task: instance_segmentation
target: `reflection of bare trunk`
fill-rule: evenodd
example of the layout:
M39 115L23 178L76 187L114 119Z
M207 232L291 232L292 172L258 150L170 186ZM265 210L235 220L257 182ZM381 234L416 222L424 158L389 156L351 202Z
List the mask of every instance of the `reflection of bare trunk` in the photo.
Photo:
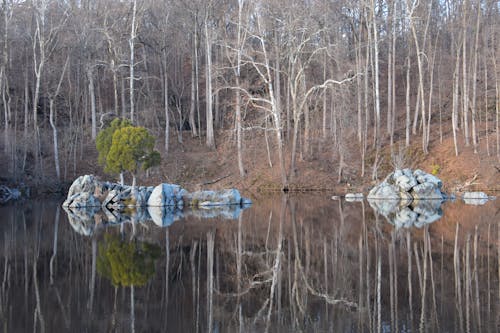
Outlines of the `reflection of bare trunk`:
M166 262L165 267L165 288L164 299L162 303L162 309L164 306L164 313L163 318L164 316L163 330L165 331L168 326L168 315L169 293L169 280L170 258L170 251L169 232L169 228L165 228L165 253L166 257L165 262ZM193 284L193 289L194 287L194 282Z
M470 310L471 306L470 301L471 292L470 287L471 282L470 261L470 235L467 235L466 245L465 262L465 300L466 322L466 332L470 332L471 325L470 320L471 320L470 315Z
M38 282L37 268L38 258L38 253L37 255L36 253L35 258L33 265L33 281L35 292L36 305L35 312L35 316L34 329L36 329L36 319L38 319L40 326L40 331L43 333L45 332L45 321L42 313L41 304L40 294Z
M276 287L280 273L281 269L282 244L283 242L283 226L285 218L287 203L287 197L283 195L282 200L279 227L278 240L276 254L272 271L273 273L269 299L269 308L267 316L266 332L268 332L270 327L271 320L271 316L273 308L274 299Z
M474 258L473 279L475 283L475 287L476 309L476 313L478 325L478 329L482 328L481 321L480 303L479 286L479 269L477 260L478 242L478 227L476 224L474 239Z
M51 257L49 266L50 270L50 284L53 285L54 283L54 264L57 252L58 231L58 227L60 218L60 207L58 204L56 211L54 230L54 231L53 252Z
M89 287L90 296L89 305L89 312L92 313L95 290L96 267L97 257L97 241L96 237L92 237L92 264L91 275L91 279Z
M408 284L409 304L410 321L413 325L413 315L412 296L412 262L411 257L412 259L411 252L411 236L410 231L407 231L407 249L408 279Z
M214 279L213 275L214 263L214 250L215 232L211 231L207 233L207 313L207 332L211 333L213 329L213 297Z
M435 316L436 324L439 331L439 323L437 311L436 294L435 285L433 264L433 260L432 253L430 236L427 228L426 231L426 235L428 247L428 253L429 261L430 273L432 290L433 304L434 318Z
M394 257L393 248L395 235L393 230L391 234L391 242L388 247L389 272L390 295L390 303L391 325L391 329L396 331L395 320L395 282L397 279L394 274Z
M197 274L196 267L196 254L198 247L198 242L194 241L191 248L190 255L190 262L191 270L192 282L191 280L192 286L192 296L193 300L192 301L193 305L195 308L193 309L196 314L196 291L197 293L196 287L196 283L197 279L196 278Z
M455 239L454 252L454 264L455 286L455 296L458 302L457 307L459 318L459 323L460 331L464 331L463 330L462 295L461 277L460 268L460 253L458 247L458 240L459 224L457 224L456 229Z
M491 316L490 318L491 310L491 284L490 280L491 276L490 269L490 245L491 247L490 238L491 224L488 224L487 239L487 304L488 322L491 322Z
M424 333L425 329L426 320L425 316L427 308L426 296L427 288L427 264L428 246L427 237L428 229L429 228L425 227L424 234L424 251L422 259L423 263L423 275L422 279L421 300L421 308L420 327L420 331ZM425 135L425 133L422 134Z
M382 328L381 311L382 313L381 306L381 286L382 282L381 271L381 261L382 263L381 255L381 251L379 243L379 238L377 237L376 236L377 265L377 273L376 271L377 277L377 328L377 332L381 332Z
M135 333L135 302L134 291L134 287L132 284L130 287L130 322L131 332L134 333Z

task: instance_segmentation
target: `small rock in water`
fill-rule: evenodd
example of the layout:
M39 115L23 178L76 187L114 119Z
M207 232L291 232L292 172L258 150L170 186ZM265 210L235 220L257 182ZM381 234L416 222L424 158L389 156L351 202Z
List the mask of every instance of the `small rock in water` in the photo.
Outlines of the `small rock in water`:
M364 197L363 193L347 193L345 196L345 200L348 202L363 201Z
M486 193L482 192L465 192L462 197L464 202L465 203L469 205L482 205L486 204L489 199L488 195Z

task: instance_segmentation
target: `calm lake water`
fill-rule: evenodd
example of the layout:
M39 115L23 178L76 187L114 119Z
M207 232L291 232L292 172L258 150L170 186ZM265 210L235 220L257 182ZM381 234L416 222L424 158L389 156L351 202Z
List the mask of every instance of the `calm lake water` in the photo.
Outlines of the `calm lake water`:
M166 227L160 227L150 221L137 221L105 226L102 216L94 218L99 226L71 224L65 211L55 201L30 201L0 208L0 328L6 332L307 332L499 332L500 326L500 199L481 206L470 206L458 201L443 204L440 220L410 228L397 228L372 209L368 202L332 201L327 194L303 196L269 196L258 198L234 220L223 217L203 218L188 214Z

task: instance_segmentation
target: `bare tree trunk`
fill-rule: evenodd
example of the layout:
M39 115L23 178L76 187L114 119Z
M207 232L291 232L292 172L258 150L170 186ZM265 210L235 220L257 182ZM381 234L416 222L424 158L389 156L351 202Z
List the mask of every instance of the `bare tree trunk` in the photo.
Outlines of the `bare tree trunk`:
M424 94L423 76L424 76L422 64L421 53L420 47L418 39L416 32L414 20L413 15L414 10L418 3L416 0L412 5L411 9L407 7L408 12L409 10L410 21L410 25L415 45L415 49L417 56L417 63L419 75L419 88L418 92L419 104L421 110L422 124L423 125L422 132L422 147L425 155L427 154L426 133L427 132L426 127L427 126L426 122ZM408 1L406 5L408 6ZM418 112L416 109L416 113ZM415 122L414 127L415 129Z
M191 129L192 137L194 137L198 136L197 130L197 126L195 121L196 101L197 103L196 94L196 70L195 59L192 59L191 64L191 99L190 106L189 121ZM196 45L194 45L194 48L196 48Z
M200 140L201 140L201 120L199 104L200 104L199 91L199 70L198 43L198 17L199 16L195 15L195 19L194 40L194 49L195 71L195 78L196 98L196 102L197 122L198 128Z
M26 167L26 163L28 146L28 141L29 111L29 92L28 77L27 68L24 74L24 115L23 120L24 118L23 143L24 147L23 158L22 170L25 171ZM70 121L70 125L71 127L71 123Z
M45 14L47 7L47 3L43 1L38 4L36 18L36 29L33 44L33 53L35 76L35 84L33 100L33 123L35 139L35 155L36 167L41 167L41 160L40 153L41 149L40 144L40 136L38 122L38 103L43 70L45 65L46 59L45 49L46 45L45 32ZM37 47L40 53L37 56Z
M488 106L488 72L487 68L488 64L486 57L486 55L484 55L484 101L485 117L484 115L485 129L486 147L487 155L489 156L491 155L490 151L489 132L489 127Z
M129 68L130 72L129 81L129 91L130 113L130 119L133 124L134 122L134 82L135 78L134 76L135 58L134 60L135 55L134 48L135 50L135 45L134 41L136 37L137 28L136 23L137 4L137 0L133 0L132 19L130 37L128 41L130 50L130 59Z
M410 147L410 131L411 121L410 100L410 72L411 62L409 54L407 58L406 77L406 138L405 143L406 147Z
M469 101L468 84L467 57L467 17L469 8L468 4L468 0L464 0L462 3L463 27L462 48L463 49L462 53L462 100L463 114L465 143L466 147L470 145L470 136L468 115L469 111Z
M92 69L90 65L87 68L88 88L90 97L91 109L91 134L92 140L95 140L97 134L96 123L96 111L95 98L94 85Z
M473 55L473 68L472 91L472 139L473 143L474 151L477 155L478 149L478 139L476 131L476 115L477 111L476 109L477 103L476 98L477 98L476 94L477 88L477 66L478 58L479 36L479 32L481 12L481 1L477 1L477 14L475 32L474 57Z
M458 156L457 129L458 106L459 82L459 75L460 53L460 47L456 47L456 51L455 68L453 74L453 88L452 111L452 129L454 142L455 152L456 156Z
M205 36L206 48L206 145L211 149L215 147L214 130L213 118L212 91L212 74L211 43L211 39L209 34L208 25L208 11L204 21Z
M496 101L495 105L496 119L495 123L496 131L496 146L497 158L500 158L500 142L499 121L499 108L500 92L499 81L497 67L497 60L494 56L493 60L495 76L495 87ZM499 268L499 272L500 274L500 270Z
M58 96L62 83L65 73L67 67L69 62L69 56L68 56L64 65L57 87L55 93L51 96L50 101L50 124L52 128L53 132L53 142L54 156L55 168L58 181L61 179L60 174L59 149L58 148L58 134L56 125L54 119L55 115L55 111L54 100Z
M238 0L238 15L237 48L237 58L235 78L236 84L235 97L236 101L236 125L237 147L238 169L239 169L240 177L244 177L246 172L245 171L243 163L242 140L242 128L241 105L240 79L241 61L241 55L243 46L242 37L242 13L243 7L245 0ZM279 77L279 74L276 75Z
M379 60L378 37L378 30L376 21L375 10L375 4L374 0L371 0L371 7L372 15L373 35L374 59L375 67L374 71L375 87L375 105L376 123L375 130L376 134L375 137L376 155L373 167L372 174L372 179L377 179L377 164L379 163L378 158L381 142L380 124L381 120L380 113L380 100L379 77Z
M164 133L165 137L164 148L165 153L168 153L169 149L170 128L169 123L170 125L170 119L168 101L169 103L168 83L167 60L166 50L163 50L163 60L164 64L163 83L164 106L165 126Z
M433 90L434 74L435 58L437 50L439 35L438 35L435 42L434 49L432 52L432 58L428 66L429 70L429 84L428 109L427 122L426 131L422 134L426 137L423 141L424 145L424 151L428 152L428 147L430 139L430 130L432 114L432 106Z
M388 43L387 68L387 119L386 124L387 132L390 137L390 142L391 148L393 144L392 125L392 121L393 117L392 114L394 111L392 92L393 93L392 89L394 77L392 76L393 72L393 49L392 45L395 43L394 38L395 37L392 33L393 28L394 24L394 0L392 0L392 3L388 2L388 15L387 30L389 34Z

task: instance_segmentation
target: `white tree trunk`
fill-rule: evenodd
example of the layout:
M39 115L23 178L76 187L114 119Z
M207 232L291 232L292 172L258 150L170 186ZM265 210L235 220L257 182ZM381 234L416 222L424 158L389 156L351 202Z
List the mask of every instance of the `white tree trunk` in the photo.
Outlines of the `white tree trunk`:
M482 2L478 1L477 10L477 14L475 32L475 39L473 61L473 68L472 91L472 139L473 143L474 153L478 154L478 136L476 132L477 100L476 102L477 94L476 96L477 90L477 68L478 56L479 38L479 34L481 11L481 3Z
M163 76L164 84L163 82L164 95L164 109L165 123L165 127L164 131L165 139L164 147L165 153L168 153L169 149L169 139L170 135L169 126L170 120L169 113L168 100L169 102L168 84L167 61L167 56L164 50L164 70Z
M88 86L90 98L91 110L91 134L92 140L95 140L97 134L96 123L96 113L95 96L94 87L93 74L90 65L87 69Z
M132 18L130 38L129 37L130 58L129 68L130 70L129 83L130 115L130 119L133 124L134 122L134 79L135 53L134 51L135 45L134 41L136 37L136 18L137 4L137 0L133 0Z
M211 53L211 42L208 27L208 13L205 18L204 25L205 30L206 52L206 143L207 147L211 148L215 148L214 129L213 120L212 97L212 73L211 66L212 68Z

